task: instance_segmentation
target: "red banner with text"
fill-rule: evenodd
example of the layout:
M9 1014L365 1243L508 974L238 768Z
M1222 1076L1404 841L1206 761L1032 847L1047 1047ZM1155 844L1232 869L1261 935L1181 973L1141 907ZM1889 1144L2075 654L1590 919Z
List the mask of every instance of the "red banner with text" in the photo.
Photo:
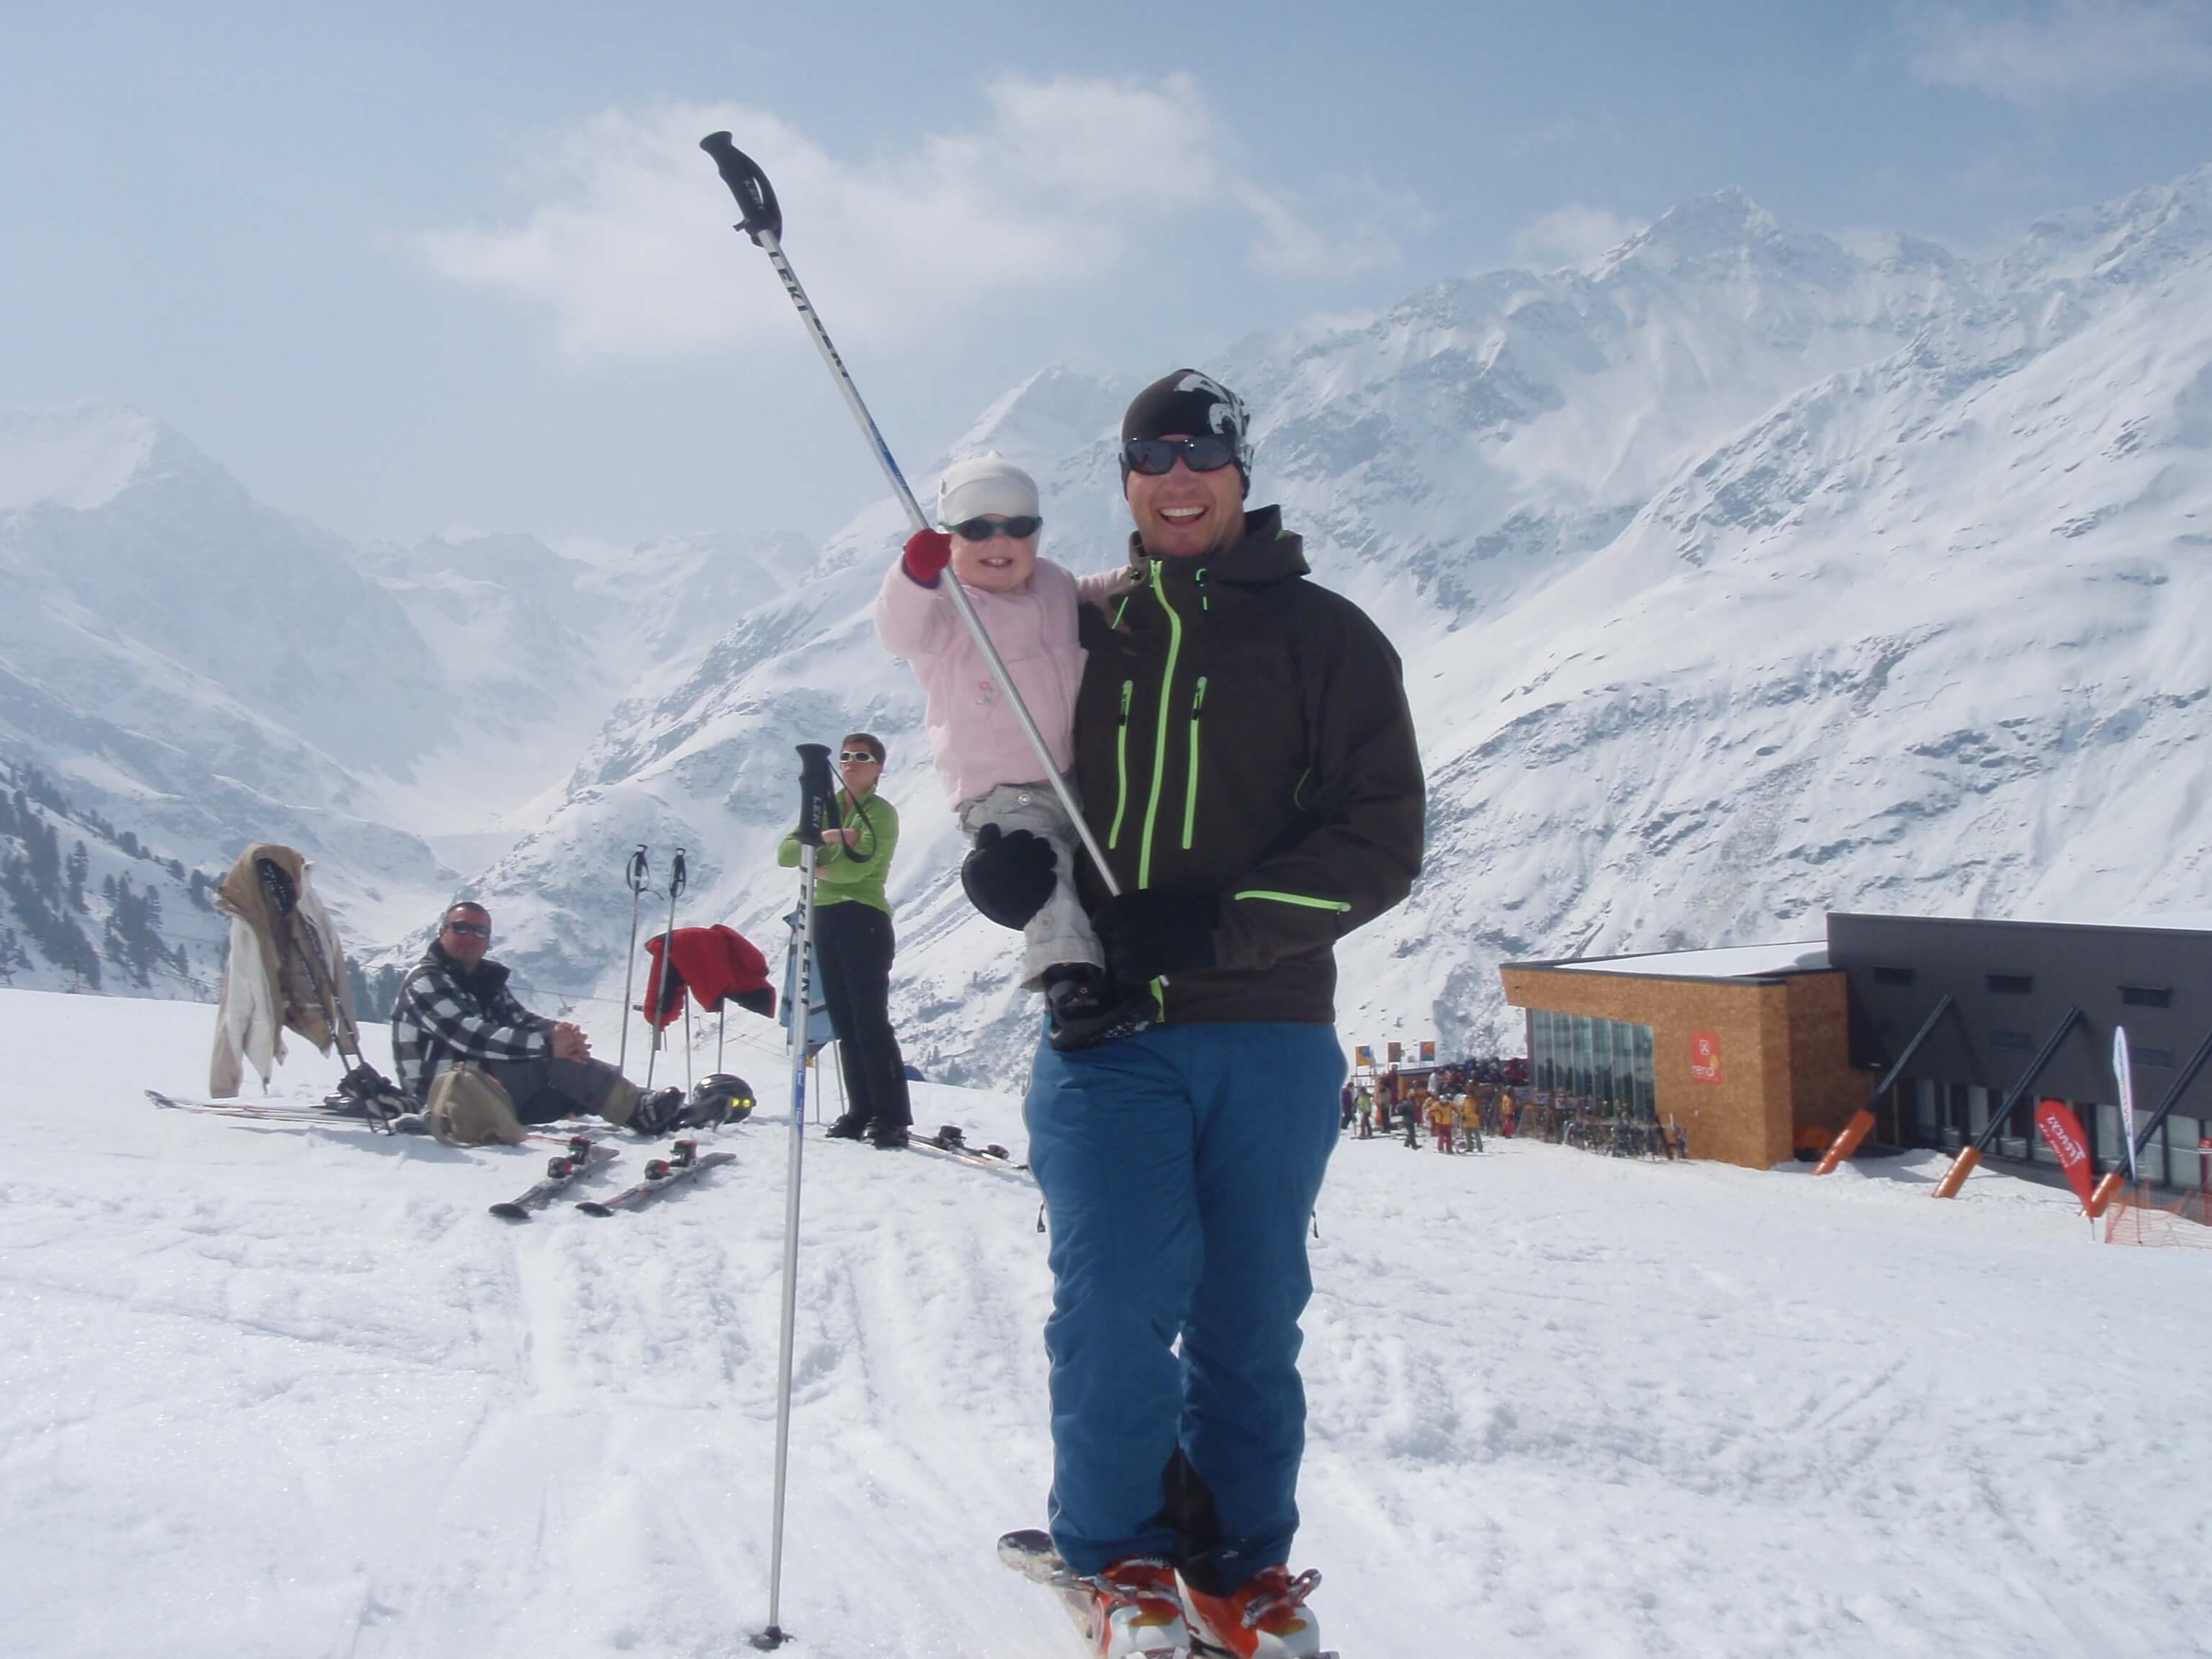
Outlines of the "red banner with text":
M2089 1209L2094 1179L2086 1139L2080 1121L2063 1101L2048 1098L2040 1101L2034 1115L2038 1129L2053 1152L2086 1212Z

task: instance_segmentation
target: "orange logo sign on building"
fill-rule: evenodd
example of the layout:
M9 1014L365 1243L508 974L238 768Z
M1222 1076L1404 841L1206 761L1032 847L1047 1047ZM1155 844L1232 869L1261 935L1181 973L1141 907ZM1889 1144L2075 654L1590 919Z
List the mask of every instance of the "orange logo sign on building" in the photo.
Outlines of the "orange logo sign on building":
M1717 1085L1722 1080L1720 1035L1713 1032L1692 1032L1690 1036L1691 1052L1691 1076L1694 1081Z

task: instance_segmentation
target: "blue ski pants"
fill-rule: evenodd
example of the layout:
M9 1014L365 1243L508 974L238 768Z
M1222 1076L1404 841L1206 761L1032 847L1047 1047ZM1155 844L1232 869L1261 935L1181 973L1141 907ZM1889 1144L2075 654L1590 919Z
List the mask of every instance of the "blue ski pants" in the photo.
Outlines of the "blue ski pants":
M1225 1592L1267 1566L1286 1563L1297 1522L1295 1489L1305 1439L1299 1320L1311 1292L1306 1230L1338 1133L1338 1094L1346 1067L1333 1025L1237 1024L1167 1026L1066 1054L1040 1044L1024 1107L1031 1164L1050 1215L1054 1309L1046 1326L1054 1461L1048 1523L1055 1547L1074 1571L1091 1574L1129 1554L1165 1556Z

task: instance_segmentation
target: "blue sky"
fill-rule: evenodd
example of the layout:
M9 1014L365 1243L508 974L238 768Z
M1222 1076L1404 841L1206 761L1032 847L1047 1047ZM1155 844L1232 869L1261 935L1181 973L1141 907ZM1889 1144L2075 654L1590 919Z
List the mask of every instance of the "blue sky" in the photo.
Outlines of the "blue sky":
M763 257L729 232L730 204L696 137L732 125L784 194L787 249L902 459L921 468L999 392L1050 360L1146 377L1251 331L1389 302L1436 279L1510 263L1565 264L1689 198L1736 184L1793 227L1908 229L1975 254L2002 245L2039 214L2116 196L2212 161L2212 0L2033 0L2029 3L1279 3L1266 8L680 4L113 5L11 7L0 95L0 405L118 398L176 425L265 499L350 535L410 538L456 525L618 538L757 525L827 530L881 485Z

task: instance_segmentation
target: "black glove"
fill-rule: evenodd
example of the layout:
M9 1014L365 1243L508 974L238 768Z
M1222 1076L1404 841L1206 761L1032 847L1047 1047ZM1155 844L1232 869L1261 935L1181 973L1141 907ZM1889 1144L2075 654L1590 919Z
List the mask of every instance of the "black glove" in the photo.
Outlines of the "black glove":
M1219 914L1216 895L1143 889L1106 900L1091 920L1114 978L1123 987L1139 986L1154 978L1212 968L1218 961L1212 932Z
M986 823L977 832L973 848L962 863L961 878L964 890L981 915L1006 927L1021 929L1046 904L1054 887L1056 856L1050 842L1024 829L1004 834L996 823Z

